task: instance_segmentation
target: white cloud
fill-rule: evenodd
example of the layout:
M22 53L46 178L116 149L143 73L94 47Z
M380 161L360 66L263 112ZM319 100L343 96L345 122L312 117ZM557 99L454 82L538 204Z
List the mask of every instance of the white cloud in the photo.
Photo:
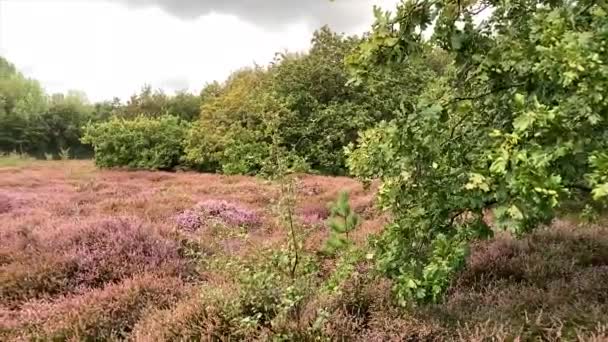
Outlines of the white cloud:
M147 83L155 87L176 88L187 86L196 92L208 81L224 79L231 71L255 62L264 64L271 60L275 52L285 50L302 50L308 48L313 28L311 23L304 19L291 21L280 30L267 30L231 15L211 13L194 19L183 19L157 7L126 7L115 2L87 1L32 1L0 0L0 53L14 63L30 77L38 79L49 92L62 92L72 88L85 91L92 100L111 99L114 95L124 99ZM371 21L371 4L368 17ZM395 0L383 0L388 4ZM359 27L370 25L363 22Z

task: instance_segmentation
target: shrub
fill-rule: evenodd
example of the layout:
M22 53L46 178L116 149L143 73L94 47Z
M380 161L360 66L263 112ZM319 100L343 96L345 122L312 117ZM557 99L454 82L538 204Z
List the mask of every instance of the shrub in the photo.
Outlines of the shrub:
M245 336L238 328L237 310L231 297L235 294L225 289L213 290L209 288L204 289L180 302L173 308L161 310L154 310L137 324L133 331L132 338L137 341L196 341L219 340L244 340Z
M214 131L203 123L198 123L189 131L185 140L185 153L183 160L187 165L200 171L215 172L221 171L226 174L258 174L269 161L271 145L261 137L260 132L234 127L225 132L218 132ZM213 122L206 125L217 125Z
M222 200L207 200L197 204L195 208L206 218L218 219L227 224L237 226L252 227L258 225L261 221L260 216L255 212L237 204Z
M270 146L268 143L262 142L245 142L236 140L227 145L222 157L222 171L226 174L256 174L262 170L264 165L268 162Z
M7 195L0 193L0 214L6 213L12 210L13 205L12 204L11 197L10 199Z
M116 282L142 272L162 273L173 275L181 275L187 273L188 265L179 255L177 242L162 236L153 230L133 220L121 219L106 219L85 224L67 224L52 232L35 232L26 237L21 234L6 234L7 241L2 241L2 255L7 255L5 264L0 267L0 301L15 306L30 299L44 298L54 295L74 292L80 288L99 288L110 282ZM17 239L24 239L25 244Z
M266 340L267 335L275 335L274 329L289 326L297 317L304 299L309 296L314 288L314 266L310 263L304 264L304 273L296 279L291 278L289 271L289 254L282 252L275 252L255 257L230 269L231 275L238 279L238 287L225 287L205 286L197 296L193 296L168 310L157 310L144 319L135 329L133 337L142 341L226 340Z
M361 135L358 149L348 151L351 173L366 179L381 179L380 206L391 211L394 222L387 226L378 245L377 259L382 270L399 283L394 288L403 301L439 301L454 275L464 264L469 243L474 238L490 236L491 231L483 221L485 211L493 210L495 225L521 236L553 219L560 205L570 198L574 189L583 189L596 200L608 199L608 160L606 140L596 138L608 135L608 126L601 113L608 111L608 104L599 90L608 87L608 72L596 66L608 63L606 27L608 20L605 6L597 3L559 2L546 7L543 1L493 3L492 10L483 23L475 24L473 19L482 5L479 1L454 9L447 1L435 2L401 1L392 13L378 14L378 19L370 35L347 61L357 76L355 82L363 82L370 72L385 72L389 67L410 68L411 61L428 56L428 45L444 49L455 59L442 76L428 83L420 96L411 96L411 105L403 103L395 120L383 123ZM419 32L433 24L433 40L421 39Z
M191 167L205 171L222 171L229 174L254 174L260 170L268 156L268 146L271 140L268 134L269 126L273 121L272 116L277 115L284 110L280 103L268 92L267 85L270 80L270 74L260 67L242 69L235 72L229 78L213 95L207 98L202 107L200 119L189 134L185 142L185 160Z
M202 222L200 213L194 210L186 210L175 216L175 221L178 228L188 231L195 231L202 227Z
M200 229L217 223L234 227L252 228L258 226L261 222L261 218L259 214L238 204L222 200L205 200L195 205L194 208L185 210L181 212L174 217L174 221L178 229L190 232L194 232Z
M206 200L195 205L193 209L188 209L176 215L174 219L178 228L188 231L195 231L210 223L219 223L235 227L245 227L249 228L254 227L260 224L261 220L260 216L254 211L241 206L237 204L222 200Z
M125 219L106 219L73 230L72 234L59 249L63 250L77 262L79 271L77 278L82 283L92 286L118 280L143 271L155 271L162 270L173 272L180 270L183 265L179 257L177 243L160 235L137 221Z
M101 167L118 167L122 166L139 169L158 169L162 170L171 169L178 165L183 154L182 140L188 129L188 124L175 117L166 115L158 118L150 118L141 116L128 120L115 117L107 122L91 124L85 127L85 131L82 141L93 146L95 151L95 164Z
M53 302L33 302L26 305L8 325L8 331L14 331L14 339L35 340L53 340L57 341L74 340L89 340L93 341L125 339L135 324L143 314L152 308L167 308L179 298L184 289L182 282L174 278L160 278L152 276L139 276L117 284L112 284L102 289L93 290L80 295L76 295L60 298Z
M268 335L276 335L275 328L288 326L297 319L304 299L310 296L315 286L316 266L308 259L302 259L301 275L295 279L291 277L289 254L284 251L263 253L245 261L234 264L229 262L221 264L227 266L231 276L239 282L235 286L215 285L204 286L199 293L178 304L173 308L166 310L156 310L138 324L132 337L141 341L225 340L267 340Z
M199 171L210 172L216 172L221 170L221 159L224 147L221 142L221 137L208 129L207 127L200 123L195 123L188 131L184 140L184 155L181 160L190 167Z
M342 250L346 249L351 242L349 238L349 233L355 229L360 223L359 216L352 211L349 202L349 196L347 192L343 191L340 194L336 202L331 204L330 217L327 222L330 230L330 236L326 244L325 249L328 253L332 254Z

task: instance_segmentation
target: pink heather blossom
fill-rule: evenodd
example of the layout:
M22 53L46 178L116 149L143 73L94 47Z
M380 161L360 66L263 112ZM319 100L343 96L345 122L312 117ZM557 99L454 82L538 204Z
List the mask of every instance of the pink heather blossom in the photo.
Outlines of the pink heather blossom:
M202 222L200 213L194 210L186 210L175 216L175 221L178 227L185 230L190 231L195 231L202 227Z
M12 210L13 208L13 206L12 201L10 197L2 193L0 193L0 214L6 213Z
M241 206L237 204L222 200L207 200L198 203L193 209L189 209L182 212L175 216L175 222L180 229L191 231L195 231L201 228L206 222L211 220L219 221L227 225L233 226L250 227L254 227L260 223L261 219L256 212Z
M199 203L194 207L202 213L204 217L220 219L227 224L237 226L246 226L251 227L259 224L261 220L257 213L240 205L222 200L207 200Z

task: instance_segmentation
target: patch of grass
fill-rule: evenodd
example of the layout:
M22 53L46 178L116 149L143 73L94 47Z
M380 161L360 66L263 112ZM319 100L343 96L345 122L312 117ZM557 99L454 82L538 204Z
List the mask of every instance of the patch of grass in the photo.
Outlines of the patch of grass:
M20 167L29 165L36 161L36 159L28 155L13 152L6 154L0 153L0 167Z

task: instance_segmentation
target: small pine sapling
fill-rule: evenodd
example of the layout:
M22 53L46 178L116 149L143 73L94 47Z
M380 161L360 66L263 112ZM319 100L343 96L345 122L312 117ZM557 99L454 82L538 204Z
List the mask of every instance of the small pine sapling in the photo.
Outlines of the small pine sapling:
M351 243L349 235L359 224L360 220L358 215L352 211L349 202L349 196L347 192L343 191L340 194L336 202L331 204L330 209L330 216L327 222L327 224L330 230L330 236L326 243L325 250L327 253L332 254L345 249Z
M60 151L59 155L60 159L65 161L70 159L70 148L68 147L66 148L61 148Z

